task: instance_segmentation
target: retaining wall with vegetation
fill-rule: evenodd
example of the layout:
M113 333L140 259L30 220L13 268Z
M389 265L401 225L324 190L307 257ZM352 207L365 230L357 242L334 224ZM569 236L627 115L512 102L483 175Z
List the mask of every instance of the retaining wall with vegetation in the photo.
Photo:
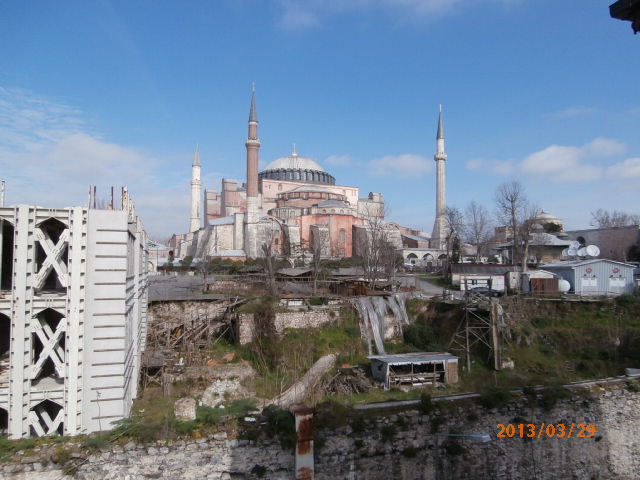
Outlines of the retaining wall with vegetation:
M630 387L594 387L589 394L553 395L549 392L544 399L534 393L522 396L506 406L496 406L500 399L485 398L485 406L472 403L423 402L419 410L380 414L357 412L336 405L319 409L316 417L315 478L319 480L340 479L365 480L462 479L476 480L489 479L635 479L640 468L640 394L634 382ZM81 462L74 477L64 475L50 451L42 450L17 462L0 465L0 479L22 480L121 479L133 480L160 479L291 479L294 474L293 448L283 449L275 439L248 440L230 439L225 432L208 437L142 446L132 442L107 448L87 456L86 460L66 458L67 462ZM498 424L528 424L576 426L570 438L548 437L548 431L534 438L507 437L497 438ZM447 434L489 433L493 440L488 443L474 443L468 439L456 440ZM579 437L577 424L594 425L597 429L593 436Z
M334 309L329 309L295 312L276 312L274 315L273 325L274 331L277 335L282 335L286 329L318 328L338 318L339 316L339 308ZM242 345L252 342L256 334L256 329L254 315L253 313L242 313L238 315L236 330L236 334L237 342Z

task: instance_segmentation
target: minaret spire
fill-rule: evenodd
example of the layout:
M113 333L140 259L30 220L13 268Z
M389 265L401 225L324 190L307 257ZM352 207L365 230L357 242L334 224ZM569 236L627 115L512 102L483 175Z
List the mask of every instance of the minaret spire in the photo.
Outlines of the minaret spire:
M253 122L258 123L256 107L255 90L255 83L253 83L252 86L252 93L251 104L250 109L249 122Z
M195 232L199 231L201 226L200 217L201 180L201 165L199 157L199 147L197 144L192 163L191 197L191 213L190 232Z
M438 126L436 139L443 139L444 141L444 131L442 119L442 105L439 106L439 111Z
M193 166L199 166L201 165L199 157L199 146L197 143L194 155L194 159L192 165Z
M247 257L254 258L259 255L257 241L257 224L259 219L258 164L260 142L258 138L258 121L256 103L255 84L252 84L252 90L251 105L248 126L248 137L245 143L247 153L246 162L247 176L246 180L247 184L247 207L245 215L245 252Z
M448 229L446 222L445 179L445 164L447 157L445 150L445 144L442 111L442 104L439 108L438 124L436 139L436 153L433 158L436 163L436 215L433 229L431 237L431 248L445 248Z

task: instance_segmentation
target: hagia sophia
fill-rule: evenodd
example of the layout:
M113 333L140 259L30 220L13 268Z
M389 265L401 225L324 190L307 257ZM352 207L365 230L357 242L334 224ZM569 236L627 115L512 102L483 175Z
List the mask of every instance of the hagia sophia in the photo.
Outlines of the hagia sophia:
M361 198L359 186L338 185L335 177L312 159L298 154L294 144L293 152L270 163L262 171L258 172L258 155L260 147L255 89L252 94L248 125L246 172L246 183L242 184L234 180L223 179L220 190L205 189L202 194L199 152L195 153L192 165L191 192L192 196L190 232L172 237L170 245L178 257L190 256L197 259L219 257L241 260L265 256L264 246L270 245L271 253L291 258L307 255L315 248L324 257L336 258L358 256L369 238L372 225L383 225L385 240L396 250L408 249L404 257L412 260L418 258L424 263L437 263L442 256L446 235L444 219L444 163L446 159L441 111L438 123L436 163L436 218L432 235L385 221L384 194L373 192ZM201 227L201 211L203 211L205 227Z

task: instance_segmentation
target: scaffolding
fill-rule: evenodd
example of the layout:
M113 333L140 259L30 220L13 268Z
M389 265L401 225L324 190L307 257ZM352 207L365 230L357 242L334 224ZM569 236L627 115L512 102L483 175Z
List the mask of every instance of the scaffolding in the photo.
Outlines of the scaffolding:
M493 361L494 370L502 370L502 353L506 326L504 309L496 298L487 298L476 294L472 294L467 297L464 307L464 314L450 343L449 350L458 353L460 357L465 359L467 372L471 371L471 351L475 345L482 344L488 348L487 361Z
M185 368L199 364L202 357L201 352L207 347L216 342L230 331L231 325L231 313L237 306L249 301L245 298L236 297L218 301L217 306L212 312L180 317L176 316L155 318L150 316L148 331L147 348L143 355L142 362L142 384L144 388L154 384L164 388L167 382L165 378L167 373L178 373Z

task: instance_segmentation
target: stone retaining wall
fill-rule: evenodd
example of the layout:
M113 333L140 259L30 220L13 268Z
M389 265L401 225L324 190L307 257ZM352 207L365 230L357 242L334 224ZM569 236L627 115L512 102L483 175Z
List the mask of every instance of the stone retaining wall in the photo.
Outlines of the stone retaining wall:
M274 325L275 331L278 335L282 335L286 329L291 328L295 329L306 328L317 328L339 318L339 309L324 309L317 311L289 312L279 312L275 314ZM253 341L255 333L255 325L253 313L238 314L236 330L236 339L239 344L246 344Z
M611 390L596 387L594 398L575 394L548 411L535 407L526 396L503 409L487 409L474 405L441 405L428 415L416 410L377 416L368 413L364 421L332 430L318 430L316 438L323 439L315 445L315 479L320 480L338 479L367 480L462 479L466 480L501 479L507 480L636 479L640 470L640 394L620 388ZM232 479L291 479L294 475L294 458L292 452L284 450L273 440L254 442L227 439L226 434L220 433L209 438L143 446L131 443L89 456L75 478L79 480L105 480L188 479L209 480ZM548 438L545 433L538 438L496 438L497 426L501 424L594 424L598 430L592 438L579 438L575 428L572 438ZM63 475L56 464L25 458L22 463L0 465L0 480L72 480ZM451 445L451 438L436 435L436 425L440 433L458 434L489 433L493 440L488 443L474 443L466 439Z

